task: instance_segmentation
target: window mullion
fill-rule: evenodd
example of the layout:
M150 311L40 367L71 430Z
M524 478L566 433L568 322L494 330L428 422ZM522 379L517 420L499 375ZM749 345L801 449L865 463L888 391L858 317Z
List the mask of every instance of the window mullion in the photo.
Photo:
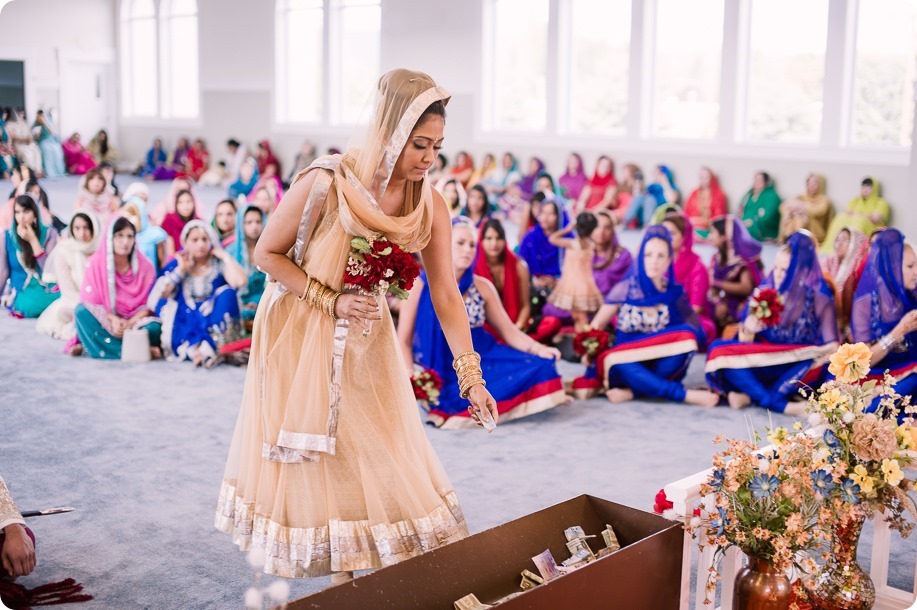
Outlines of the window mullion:
M646 59L652 55L646 47L653 39L647 26L651 26L653 22L652 16L648 18L648 5L653 5L653 0L632 0L631 7L631 29L629 55L628 86L628 101L626 127L626 135L628 139L635 140L639 139L647 134L650 114L647 110L645 102L651 99L647 87L652 81L650 76L652 72Z
M750 35L750 0L739 0L735 2L727 1L724 4L722 58L721 62L720 109L719 123L716 141L725 144L730 144L744 139L745 112L748 80Z
M560 21L558 17L560 12L560 3L564 0L549 0L548 26L545 73L546 85L546 115L545 133L553 135L559 133L558 122L558 109L560 103L558 99L558 85L560 81L561 64L559 60L559 34Z
M828 6L828 28L826 46L825 69L821 136L820 141L822 146L834 148L849 144L852 125L853 83L855 61L857 0L833 0Z

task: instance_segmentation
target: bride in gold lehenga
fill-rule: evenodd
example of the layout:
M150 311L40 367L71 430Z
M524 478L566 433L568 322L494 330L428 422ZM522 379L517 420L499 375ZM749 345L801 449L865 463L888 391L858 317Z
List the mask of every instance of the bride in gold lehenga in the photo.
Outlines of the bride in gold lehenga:
M448 93L424 73L398 69L380 78L367 135L345 154L322 157L297 176L260 239L255 254L256 263L273 278L262 299L255 321L252 349L241 408L220 493L215 527L230 534L242 550L263 546L267 557L264 572L283 577L313 577L343 572L336 580L345 580L351 571L390 565L468 535L467 528L454 491L426 437L404 369L390 312L370 297L339 293L353 237L383 235L408 250L422 252L435 307L456 360L460 380L476 419L483 408L497 418L496 404L484 386L473 348L466 311L452 274L450 214L441 195L432 190L426 176L442 144Z

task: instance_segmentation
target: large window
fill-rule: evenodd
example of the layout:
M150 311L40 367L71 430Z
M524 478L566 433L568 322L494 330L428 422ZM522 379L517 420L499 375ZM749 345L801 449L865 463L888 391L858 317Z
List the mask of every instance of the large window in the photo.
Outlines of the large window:
M563 91L568 92L567 111L567 128L572 132L623 135L626 129L628 104L631 25L631 0L568 0L570 21L568 36L569 52L569 84Z
M655 49L653 67L653 102L652 133L660 137L675 138L711 139L716 136L718 127L724 9L724 0L657 0L655 15Z
M914 113L914 88L917 81L917 0L862 0L858 3L859 11L857 22L856 55L853 95L853 121L851 139L855 144L906 146L911 144Z
M821 136L823 96L828 19L828 0L752 0L746 111L746 139L751 140L785 142L817 143Z
M497 131L539 131L545 129L547 114L547 46L549 5L548 0L491 0L493 5L493 56L491 60L491 80L492 102L490 110L490 127Z
M380 73L381 0L278 0L275 13L276 75L275 112L279 123L301 123L350 124L358 121L370 98Z
M198 67L198 24L196 0L162 0L161 9L162 88L162 117L188 119L198 117L200 102Z
M155 117L158 112L158 83L157 30L155 6L153 0L122 0L120 13L121 53L120 69L121 73L121 102L123 115L127 117Z

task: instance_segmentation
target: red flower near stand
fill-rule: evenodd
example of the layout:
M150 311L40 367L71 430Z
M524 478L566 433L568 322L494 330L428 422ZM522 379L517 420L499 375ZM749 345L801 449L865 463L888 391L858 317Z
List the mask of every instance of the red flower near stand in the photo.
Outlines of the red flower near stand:
M423 368L414 371L411 377L411 381L415 399L426 407L439 405L439 398L442 388L442 379L435 370L428 368Z
M580 356L586 356L590 361L594 361L595 359L602 350L607 348L610 336L608 332L596 329L590 329L576 334L574 338L573 347L576 354Z
M782 296L774 289L770 288L760 288L755 290L749 301L749 313L756 318L766 327L771 327L780 323L781 315L784 309L784 304Z
M419 266L412 255L401 248L398 244L389 241L382 235L366 239L357 236L350 241L352 249L343 278L345 283L365 293L378 295L391 294L401 299L406 299L409 291L420 272Z

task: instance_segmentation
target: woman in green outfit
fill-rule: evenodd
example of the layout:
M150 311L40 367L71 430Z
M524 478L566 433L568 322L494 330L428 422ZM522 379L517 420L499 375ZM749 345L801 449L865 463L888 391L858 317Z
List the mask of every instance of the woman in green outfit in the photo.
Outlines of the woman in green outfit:
M56 284L44 283L41 279L48 256L57 244L58 234L54 228L46 226L42 221L37 199L29 193L15 197L12 224L0 240L0 306L7 308L14 316L25 318L37 318L49 305L60 297Z
M81 302L74 310L77 338L68 348L71 355L79 355L84 351L93 358L120 359L124 331L131 329L146 329L149 334L152 356L157 357L161 354L160 348L161 324L152 314L146 303L156 278L152 263L141 254L136 246L136 229L129 219L119 215L112 223L106 235L105 244L91 256L81 290Z
M850 201L844 211L835 216L830 225L822 245L822 253L831 254L834 246L834 242L839 232L846 226L852 227L861 231L867 235L871 235L879 227L887 226L890 215L890 206L880 195L880 186L877 180L871 177L867 177L862 181L861 186L860 196Z
M755 174L752 188L743 197L740 208L743 221L752 237L759 241L773 241L778 239L781 219L780 208L781 200L775 189L771 177L765 172L759 172Z

